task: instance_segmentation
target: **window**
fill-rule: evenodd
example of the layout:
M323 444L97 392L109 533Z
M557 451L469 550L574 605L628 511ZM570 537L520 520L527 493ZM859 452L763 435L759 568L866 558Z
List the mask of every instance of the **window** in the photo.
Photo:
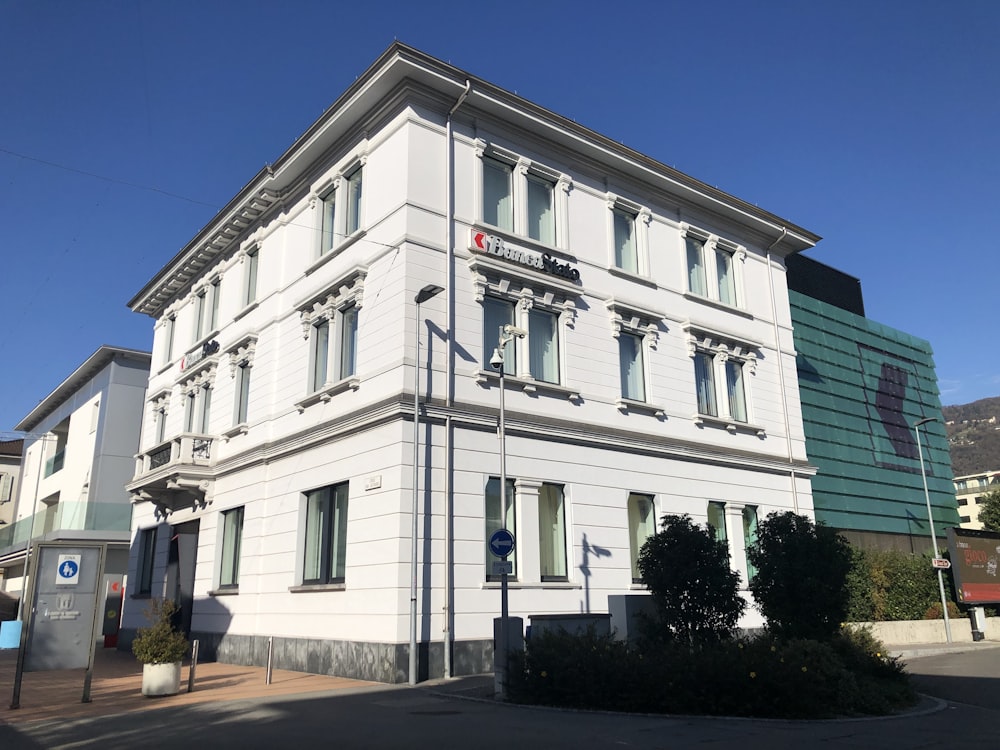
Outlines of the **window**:
M347 197L346 234L348 236L359 230L361 223L362 179L363 175L361 166L357 166L346 178L348 192Z
M329 356L329 331L330 325L329 320L324 318L312 324L312 349L311 353L312 365L310 375L310 390L315 391L321 389L327 381L327 371Z
M483 221L508 232L513 232L512 166L491 158L483 158Z
M708 503L708 511L707 518L708 524L714 534L716 540L724 542L728 541L728 537L725 519L725 503L712 501Z
M707 296L707 285L704 261L704 243L696 238L686 237L685 240L687 256L688 280L688 288L691 293L701 296Z
M8 473L0 473L0 503L10 502L12 498L13 480L13 475Z
M493 297L486 297L483 302L484 316L483 336L484 368L491 368L489 362L498 344L502 327L506 325L514 325L515 315L515 305L511 302ZM506 344L503 354L504 360L503 368L506 375L512 375L517 372L516 361L516 349L514 340Z
M637 564L640 551L648 538L656 534L656 522L654 505L652 496L638 493L629 493L627 504L632 579L633 583L642 583L641 575Z
M208 330L213 331L218 328L219 312L219 298L221 287L221 280L217 278L210 284L208 292L210 297L209 308L209 317Z
M553 202L554 184L550 181L530 173L527 177L527 235L533 239L551 245L556 244L554 211Z
M538 509L540 569L541 581L567 581L567 566L564 492L562 486L543 483L539 490Z
M554 313L533 306L528 315L528 332L529 370L532 377L537 380L552 383L560 383L558 336L558 316Z
M155 441L157 445L161 443L165 440L166 428L166 409L161 407L155 411L154 417L156 425Z
M635 215L620 208L613 208L615 266L623 270L633 273L639 273L635 231Z
M309 386L311 393L322 389L327 382L331 371L335 373L335 380L342 380L356 374L356 361L358 326L358 307L352 304L336 312L336 324L339 328L336 351L331 351L331 322L329 318L318 319L312 324L311 365ZM331 369L331 363L336 367Z
M571 188L571 181L567 176L496 146L490 146L480 139L477 143L481 167L481 222L505 232L519 235L552 247L567 247L566 227L568 223L568 194Z
M743 383L743 363L729 358L725 363L729 416L736 421L746 423L747 415L745 393Z
M619 343L621 386L622 397L628 399L636 401L645 401L646 396L645 392L644 375L643 348L642 338L633 334L622 332L618 336Z
M959 506L966 506L968 503L968 499L966 498L958 498L957 502Z
M137 594L141 596L149 596L152 592L152 585L155 556L155 547L157 528L144 529L140 533L138 568L137 572L138 584Z
M347 530L348 484L342 483L310 492L306 496L306 508L303 583L310 584L344 583L345 569Z
M166 319L165 328L165 346L164 351L165 353L164 364L171 362L174 356L174 331L176 319L175 316L171 316Z
M255 247L246 252L245 257L246 264L243 302L246 307L255 302L257 298L259 249Z
M498 477L491 477L487 482L485 490L485 537L488 542L493 533L505 525L501 522L502 513L500 491L500 481ZM516 537L515 484L513 479L507 477L506 484L506 528ZM492 563L494 558L487 547L486 554L486 580L499 580L501 576L492 576ZM512 563L512 576L517 577L516 552L506 559Z
M716 401L714 373L714 357L707 353L699 351L694 355L694 360L698 413L711 416L718 416L718 411Z
M960 522L963 523L970 523L971 521L971 517L969 516L960 516Z
M356 366L356 353L358 326L358 310L356 305L350 305L339 312L340 336L339 379L343 379L355 374Z
M333 179L333 186L321 194L320 201L319 235L320 239L318 255L322 256L338 246L347 238L360 230L362 226L363 164L357 164L350 171Z
M758 515L756 506L745 506L742 511L743 532L745 549L748 549L756 543L757 537ZM757 572L756 568L752 565L747 556L747 582L752 581Z
M207 434L209 425L212 389L210 383L205 383L188 392L185 405L185 432Z
M236 373L236 393L235 424L242 424L248 422L248 411L251 368L249 362L244 361L237 366Z
M193 340L198 341L206 334L207 308L206 291L203 290L195 295L194 302L195 317L193 335Z
M221 565L219 584L220 588L238 588L241 549L244 517L244 507L241 507L222 512L222 526Z
M735 261L745 259L745 250L735 244L706 233L695 232L689 228L685 230L685 247L687 263L687 281L688 291L692 294L717 301L728 306L740 306L741 271L740 264Z

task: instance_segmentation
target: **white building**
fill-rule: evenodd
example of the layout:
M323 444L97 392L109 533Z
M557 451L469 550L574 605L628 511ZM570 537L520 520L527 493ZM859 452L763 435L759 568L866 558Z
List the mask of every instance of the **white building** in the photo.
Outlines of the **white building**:
M953 478L960 519L960 527L968 529L983 530L983 524L979 518L980 509L989 493L1000 488L1000 471L988 471Z
M607 612L607 596L638 591L635 552L663 513L687 514L716 524L730 541L733 565L745 574L744 532L772 510L812 511L783 258L815 244L819 237L401 43L392 45L276 162L262 171L137 294L129 306L154 318L154 356L136 475L129 487L137 504L129 584L132 597L177 597L203 652L223 660L261 663L272 635L277 666L395 682L406 679L409 646L415 365L420 370L418 626L422 674L458 674L488 670L501 594L487 564L486 539L499 524L498 374L489 364L503 323L528 331L506 348L507 470L513 500L508 520L518 539L510 595L512 615ZM445 289L420 307L417 329L414 297L429 284ZM127 601L125 630L141 625L141 601Z
M24 455L12 523L0 528L0 568L4 569L0 590L19 597L24 583L24 562L29 539L36 541L98 541L110 543L105 572L123 574L128 560L132 506L124 486L134 472L134 454L137 447L150 359L150 353L103 345L18 423L15 429L24 433Z

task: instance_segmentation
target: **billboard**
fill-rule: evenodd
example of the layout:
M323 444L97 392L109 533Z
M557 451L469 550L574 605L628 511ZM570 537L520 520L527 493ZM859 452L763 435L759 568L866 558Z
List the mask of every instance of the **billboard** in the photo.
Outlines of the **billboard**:
M1000 575L998 575L998 563L1000 563L1000 533L956 528L948 528L947 535L956 592L959 602L966 604L1000 603Z

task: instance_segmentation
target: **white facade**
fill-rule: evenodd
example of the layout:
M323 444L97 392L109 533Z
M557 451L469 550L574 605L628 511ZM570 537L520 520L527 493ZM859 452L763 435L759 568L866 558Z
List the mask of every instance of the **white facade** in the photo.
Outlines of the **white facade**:
M124 484L132 477L150 358L150 353L102 345L14 428L25 433L23 462L12 522L0 530L0 567L6 571L1 584L4 591L19 594L22 589L25 551L29 541L105 541L110 543L106 572L124 573L129 540L132 509Z
M744 527L775 510L813 514L782 258L816 243L818 237L406 46L395 44L273 165L259 175L129 303L154 318L154 350L136 475L129 487L137 504L129 584L132 596L175 596L186 606L192 632L221 659L260 661L262 638L276 637L283 666L394 681L404 679L409 636L414 364L420 367L418 627L423 672L456 674L488 667L500 585L486 574L487 484L498 475L498 374L489 364L502 322L528 331L506 351L507 475L514 485L512 524L518 540L510 598L511 615L607 613L607 595L636 592L632 556L653 523L643 506L707 521L711 502L725 524L734 567L745 574ZM429 283L445 290L422 305L416 330L414 296ZM126 602L124 628L141 625L139 601Z
M984 528L979 516L981 506L988 494L1000 487L1000 471L988 471L954 478L955 491L960 519L960 526L967 529L980 530Z

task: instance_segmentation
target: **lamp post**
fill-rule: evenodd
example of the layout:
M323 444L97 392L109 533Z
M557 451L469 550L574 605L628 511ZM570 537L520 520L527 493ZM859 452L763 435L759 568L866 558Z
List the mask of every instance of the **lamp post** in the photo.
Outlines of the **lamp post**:
M505 436L505 369L504 350L507 344L517 338L525 338L527 331L508 324L499 328L498 346L490 360L490 365L499 371L499 416L498 429L500 464L500 522L503 529L507 530L506 459ZM505 568L501 575L501 618L499 643L494 655L495 696L506 699L509 634L509 622L508 575Z
M935 417L929 417L918 420L914 424L920 465L929 523L932 545L935 559L939 556L933 519L926 474L922 452L920 437L920 427L928 423L938 421ZM937 567L937 572L941 602L947 642L952 644L952 637L943 580L943 570Z
M415 349L415 364L413 454L413 470L411 548L410 622L409 671L408 683L415 686L417 680L417 571L419 480L419 422L420 362L420 311L421 305L443 291L443 287L432 284L423 287L414 298L415 306L415 331L414 335Z

